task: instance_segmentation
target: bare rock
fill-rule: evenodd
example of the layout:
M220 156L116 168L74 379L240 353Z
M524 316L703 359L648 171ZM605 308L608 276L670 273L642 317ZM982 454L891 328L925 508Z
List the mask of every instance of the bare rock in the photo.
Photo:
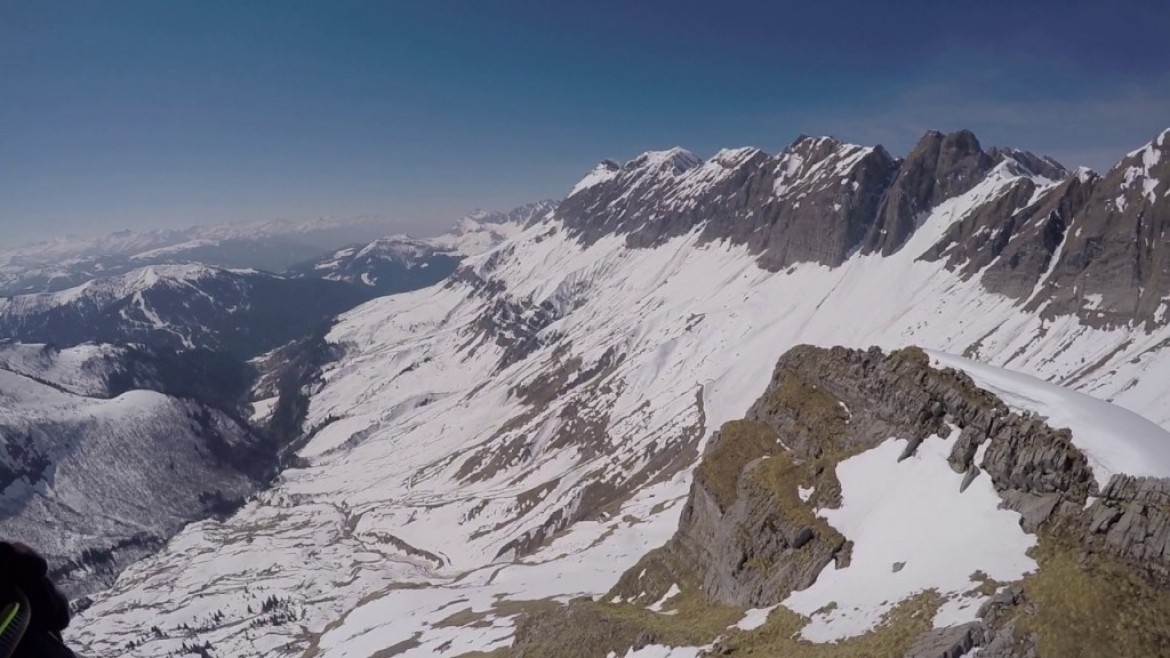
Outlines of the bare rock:
M1086 541L1092 546L1122 560L1143 572L1156 583L1170 588L1170 480L1116 475L1110 481L1101 496L1090 507L1087 513L1089 520Z
M995 164L994 159L983 151L973 133L964 130L944 135L936 130L926 133L907 156L891 186L885 195L876 220L862 246L862 253L879 253L886 255L896 252L917 227L917 220L920 214L941 202L965 192L974 187Z
M935 629L917 639L908 651L904 654L905 658L960 658L982 643L983 637L983 630L981 622L972 622L958 626Z

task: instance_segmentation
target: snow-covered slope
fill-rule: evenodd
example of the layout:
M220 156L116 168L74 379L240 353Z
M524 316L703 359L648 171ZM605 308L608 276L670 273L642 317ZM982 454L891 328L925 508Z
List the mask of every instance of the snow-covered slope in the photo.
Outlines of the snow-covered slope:
M8 345L0 347L0 531L5 537L25 541L49 555L58 569L57 575L74 594L82 594L106 583L125 565L157 548L164 540L188 522L212 512L224 512L259 486L262 468L246 458L263 447L263 440L228 416L192 400L182 400L152 391L130 390L114 395L110 387L121 356L119 347L87 345L60 351L46 346Z
M94 397L105 397L109 390L109 376L115 369L112 365L124 353L121 349L110 345L96 344L86 344L63 350L41 344L0 343L0 369L35 380L47 382L69 393Z
M367 287L379 294L390 294L413 290L435 284L453 273L463 258L483 253L516 234L526 226L541 219L557 206L555 202L541 201L518 207L508 212L477 211L460 220L448 232L431 238L419 239L404 235L389 236L364 244L346 247L320 259L296 266L289 271L300 276L315 276Z
M394 232L396 222L373 218L346 220L322 218L305 222L281 220L135 232L126 230L95 238L64 238L0 251L0 294L11 295L56 291L77 286L93 278L114 276L142 266L199 262L225 267L281 271L296 263L321 256L345 244L367 241Z
M117 276L96 279L63 291L0 298L0 334L8 339L70 346L89 341L118 344L144 343L181 348L203 347L230 351L243 356L253 355L300 336L322 321L369 298L366 292L341 282L281 277L252 270L235 270L195 264L145 266Z
M1156 323L1095 322L1031 294L1066 262L1056 246L1077 227L1077 212L1048 211L1072 195L1062 170L980 150L966 136L929 137L912 161L935 166L911 171L880 151L820 140L801 140L779 157L746 150L725 153L711 166L680 150L649 155L590 176L551 216L465 263L446 285L374 300L342 316L327 338L346 352L312 389L306 427L315 430L300 454L307 462L224 522L206 521L189 527L156 556L126 571L112 590L79 620L73 637L95 656L113 655L132 640L141 656L162 656L192 641L230 656L367 656L386 649L403 656L452 655L507 646L525 601L602 594L648 549L664 543L675 530L693 466L709 433L742 414L765 387L777 356L797 343L895 348L913 344L1030 374L1140 413L1161 427L1170 424L1170 327ZM992 292L986 276L1031 245L1046 245L1027 295ZM933 463L898 465L877 480L845 485L841 523L864 537L871 524L849 504L902 473L943 479ZM1019 549L1027 544L973 494L959 502L988 512L987 527ZM964 223L1019 218L990 252L978 250L984 226ZM902 189L897 203L882 195L842 196L842 190ZM1045 222L1063 216L1057 245L1045 241ZM815 243L820 218L835 240L827 251ZM1018 574L1029 565L1017 555L1000 575ZM991 259L971 273L962 268L973 256ZM765 196L737 205L735 189ZM162 636L145 636L146 619L162 628ZM915 496L895 487L891 496Z

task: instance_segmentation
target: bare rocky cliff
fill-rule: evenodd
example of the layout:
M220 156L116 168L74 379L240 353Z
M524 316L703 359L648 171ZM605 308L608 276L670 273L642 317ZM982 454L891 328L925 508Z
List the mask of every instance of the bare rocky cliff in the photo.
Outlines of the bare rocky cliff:
M919 216L941 202L963 193L974 187L995 164L995 159L983 150L974 134L965 129L951 134L930 131L924 135L899 167L898 174L885 194L879 211L862 248L863 253L877 252L886 255L896 252L916 228Z
M998 164L1007 163L1021 173L1058 181L1069 175L1059 163L1024 151L997 149L984 150L973 133L965 130L947 134L930 130L903 160L895 159L883 148L847 144L833 138L801 136L779 154L771 155L754 148L726 149L705 162L682 148L646 154L621 166L607 160L593 171L591 184L570 194L556 213L586 243L611 233L625 234L631 247L649 247L702 226L703 239L747 245L765 269L776 270L807 261L836 267L856 251L888 255L898 251L917 228L921 217L937 205L971 190Z
M1093 326L1118 326L1133 322L1155 327L1167 320L1166 296L1170 295L1170 267L1167 263L1166 227L1170 217L1170 131L1166 131L1146 146L1129 154L1103 176L1085 170L1064 178L1060 184L1044 190L1022 178L1005 192L953 225L939 242L920 257L926 260L945 260L948 268L979 279L988 290L1014 297L1030 311L1041 311L1048 319L1070 314ZM1041 166L1022 157L1011 162L1012 167Z
M605 180L569 195L556 211L569 229L587 243L611 233L625 234L630 247L647 247L702 227L705 240L726 240L749 247L767 269L778 270L799 262L817 262L832 266L841 264L864 238L877 212L884 191L897 171L898 162L883 149L850 145L831 138L801 137L779 154L773 156L753 148L723 150L706 163L680 149L644 155L619 168L605 168Z
M1103 176L1093 182L1092 193L1069 223L1069 232L1051 276L1045 282L1045 293L1053 299L1049 313L1075 312L1088 322L1099 325L1124 324L1132 318L1140 322L1160 323L1166 319L1165 299L1170 293L1170 264L1166 231L1170 221L1170 129L1145 146L1131 153Z

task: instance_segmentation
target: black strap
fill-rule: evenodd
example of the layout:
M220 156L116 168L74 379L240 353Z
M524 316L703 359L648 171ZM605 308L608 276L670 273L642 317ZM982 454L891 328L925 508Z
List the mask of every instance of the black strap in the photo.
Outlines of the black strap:
M23 637L31 619L31 608L27 597L18 589L11 589L4 593L0 602L0 658L10 658L15 652Z

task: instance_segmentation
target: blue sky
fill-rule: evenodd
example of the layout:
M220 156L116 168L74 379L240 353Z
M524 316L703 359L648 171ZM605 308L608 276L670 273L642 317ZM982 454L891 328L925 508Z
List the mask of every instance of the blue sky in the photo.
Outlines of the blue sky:
M827 134L904 153L925 129L973 128L986 145L1011 145L1053 155L1067 164L1103 168L1170 125L1170 3L1161 0L1101 2L735 2L582 1L292 2L0 0L0 246L62 234L265 219L368 215L396 217L412 232L436 231L472 207L504 208L533 199L560 196L600 158L628 159L645 150L681 145L705 156L724 146L754 145L776 152L800 134Z

